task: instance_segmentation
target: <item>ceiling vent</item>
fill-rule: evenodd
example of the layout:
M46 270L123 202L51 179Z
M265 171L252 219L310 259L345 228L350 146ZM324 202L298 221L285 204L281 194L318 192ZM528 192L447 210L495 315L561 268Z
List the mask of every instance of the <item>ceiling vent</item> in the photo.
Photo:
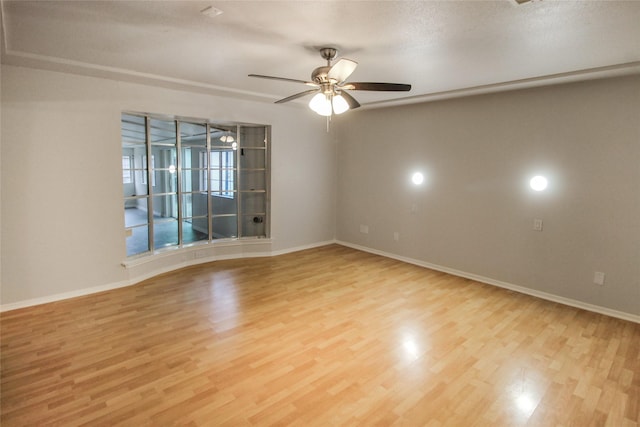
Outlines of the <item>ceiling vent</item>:
M210 18L214 18L220 15L224 12L222 10L218 9L213 6L210 6L200 11L200 13Z

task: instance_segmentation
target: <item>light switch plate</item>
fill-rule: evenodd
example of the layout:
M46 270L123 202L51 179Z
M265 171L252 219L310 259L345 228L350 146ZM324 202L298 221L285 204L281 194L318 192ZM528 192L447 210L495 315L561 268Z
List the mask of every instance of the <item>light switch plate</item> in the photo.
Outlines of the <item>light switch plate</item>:
M594 274L594 278L593 280L594 284L600 285L604 285L605 279L605 273L603 272L595 272Z

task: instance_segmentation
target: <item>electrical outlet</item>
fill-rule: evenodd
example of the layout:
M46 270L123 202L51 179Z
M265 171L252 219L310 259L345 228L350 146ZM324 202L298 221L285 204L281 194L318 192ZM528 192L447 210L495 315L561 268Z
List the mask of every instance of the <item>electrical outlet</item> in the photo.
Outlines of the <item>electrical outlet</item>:
M536 231L542 231L543 229L543 223L542 219L534 219L533 226L533 230Z
M394 241L399 241L400 239L400 233L398 232L394 232L393 235Z
M360 233L367 234L368 234L369 230L369 229L368 225L365 225L361 224L359 230L360 228Z
M594 274L594 278L593 280L594 284L600 285L604 285L605 279L605 273L603 272L595 272Z

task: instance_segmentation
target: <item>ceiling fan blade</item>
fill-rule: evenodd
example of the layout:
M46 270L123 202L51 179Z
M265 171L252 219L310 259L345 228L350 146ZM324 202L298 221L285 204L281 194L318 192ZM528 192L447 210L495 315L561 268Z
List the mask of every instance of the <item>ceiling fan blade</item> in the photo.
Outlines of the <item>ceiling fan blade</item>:
M299 83L305 84L311 86L317 87L318 86L316 83L308 81L279 77L263 75L255 74L250 74L247 76L252 77L261 78L266 79L284 81Z
M335 80L338 84L344 82L353 72L357 66L357 62L345 58L341 58L331 67L327 74L327 78Z
M274 103L282 103L290 101L310 94L319 92L319 89L313 89L305 91L304 91L279 100Z
M411 91L411 84L388 83L370 82L350 82L341 87L341 89L355 90L378 91Z
M345 99L351 110L360 107L361 105L359 102L348 93L343 90L338 93Z

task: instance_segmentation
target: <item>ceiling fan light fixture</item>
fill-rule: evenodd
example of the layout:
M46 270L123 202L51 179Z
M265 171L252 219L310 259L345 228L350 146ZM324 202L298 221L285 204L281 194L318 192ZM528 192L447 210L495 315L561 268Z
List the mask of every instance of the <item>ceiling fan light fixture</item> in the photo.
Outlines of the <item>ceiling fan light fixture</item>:
M220 137L220 141L221 141L224 143L231 143L235 141L235 139L230 135L224 135Z
M311 81L307 81L295 79L257 74L249 74L248 77L253 77L299 83L315 87L315 88L298 93L276 101L276 104L287 102L309 95L315 94L308 105L316 113L330 118L334 114L341 114L347 111L362 106L347 90L382 91L411 91L411 84L372 82L346 82L357 66L357 62L342 57L332 64L332 62L336 57L338 51L334 48L320 48L320 55L327 60L327 65L315 68L311 75ZM535 1L533 0L517 0L521 1Z
M338 94L333 96L332 100L333 112L336 114L341 114L348 110L349 110L349 105L342 95Z
M320 115L325 116L330 116L332 113L332 106L331 102L326 94L322 93L318 93L313 97L309 103L309 107L315 112Z

